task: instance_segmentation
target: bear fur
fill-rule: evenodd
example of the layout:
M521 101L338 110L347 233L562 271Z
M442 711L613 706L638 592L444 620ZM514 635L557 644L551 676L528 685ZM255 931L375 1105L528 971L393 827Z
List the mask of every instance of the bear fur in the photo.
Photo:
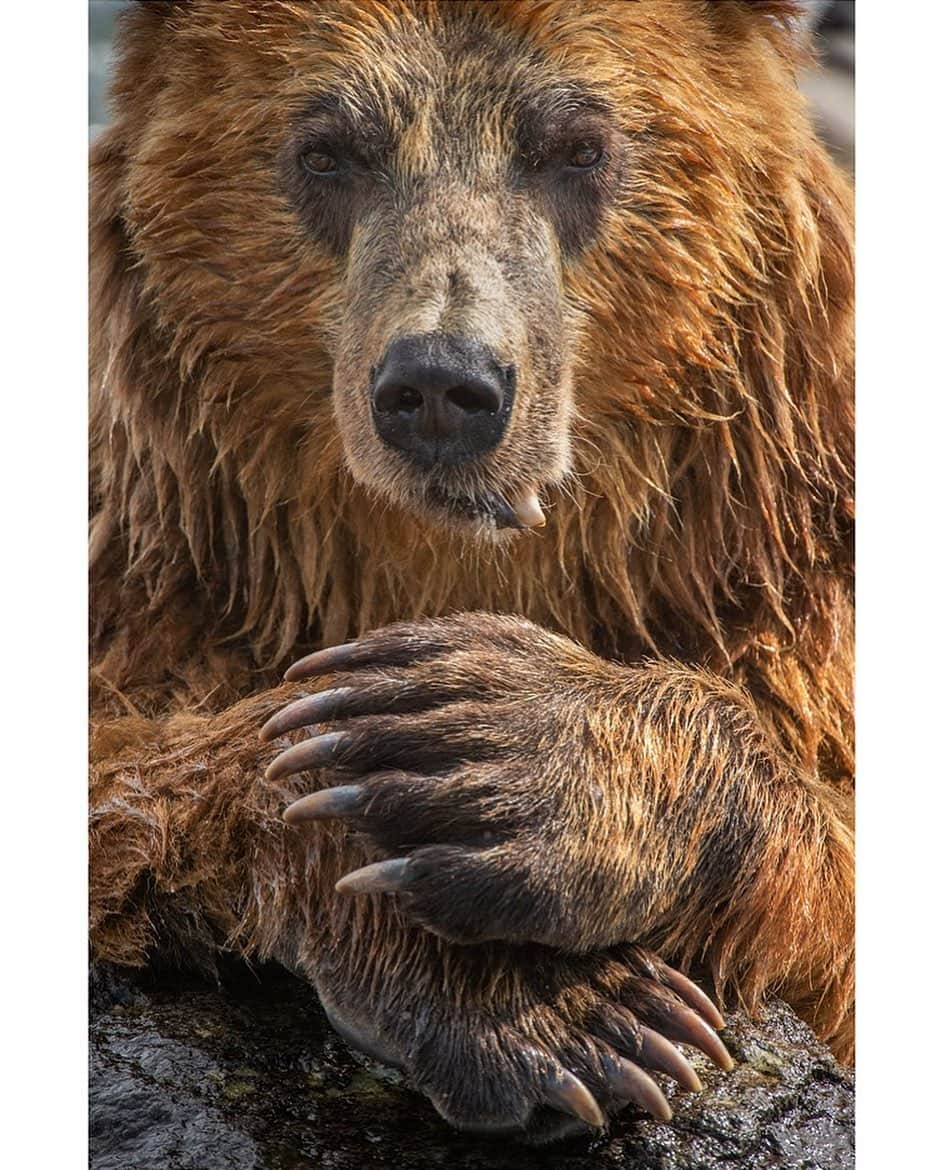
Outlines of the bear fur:
M220 951L276 959L312 979L334 1021L355 1042L403 1066L453 1124L555 1134L556 1085L582 1084L604 1112L633 1067L647 1029L680 1038L675 976L643 947L701 972L753 1010L768 989L782 994L846 1060L853 1049L852 564L853 259L851 190L814 136L794 75L802 60L792 4L693 0L526 2L171 0L136 5L122 18L112 124L92 146L91 300L92 658L91 916L95 956L131 967L159 955L209 968ZM453 328L482 339L516 370L516 398L504 442L467 468L416 470L378 440L367 403L367 373L396 335ZM260 726L309 692L308 678L336 674L330 698L308 710L345 737L270 768L304 725L287 718L261 739ZM369 862L409 858L392 892L335 892L336 881ZM533 489L548 517L537 531L498 528L495 511ZM344 798L291 826L282 811L310 791L338 785ZM340 160L339 188L307 171L309 152ZM358 646L316 659L282 683L292 659L356 639ZM568 168L581 143L602 153L597 167Z

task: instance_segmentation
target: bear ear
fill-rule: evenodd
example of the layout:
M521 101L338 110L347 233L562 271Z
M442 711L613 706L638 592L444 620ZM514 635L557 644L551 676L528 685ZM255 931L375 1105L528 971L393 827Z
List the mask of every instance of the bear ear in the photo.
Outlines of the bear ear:
M157 19L161 16L169 13L182 7L189 0L133 0L132 7L136 9L144 9L153 17Z
M797 0L741 0L744 6L753 13L781 20L797 20L803 17L805 13L805 5Z
M130 23L151 28L157 27L174 14L183 11L189 0L131 0L119 17L126 23Z
M704 0L713 19L727 31L734 29L740 31L742 27L749 27L752 22L764 22L792 33L800 32L808 23L808 6L801 0Z

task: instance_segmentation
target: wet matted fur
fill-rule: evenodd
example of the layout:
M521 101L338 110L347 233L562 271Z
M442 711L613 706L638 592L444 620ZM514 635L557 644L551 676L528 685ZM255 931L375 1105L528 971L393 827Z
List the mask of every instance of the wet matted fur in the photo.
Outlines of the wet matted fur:
M798 57L791 4L699 0L271 3L166 2L135 5L121 31L113 124L92 147L93 941L100 957L140 965L155 951L210 965L217 948L274 957L311 977L336 1018L402 1063L456 1124L524 1125L544 1098L519 1050L572 1069L605 1104L589 1023L606 996L643 1008L619 989L636 976L613 947L635 942L704 969L749 1005L776 988L848 1059L853 1019L852 670L852 260L850 191L815 138L793 76ZM503 443L468 467L417 470L379 440L369 412L369 373L394 337L448 331L480 339L516 371L516 399ZM277 748L257 738L263 720L308 688L277 683L291 658L397 622L336 680L365 696L330 712L350 737L325 771L263 775ZM350 834L334 819L288 829L281 810L305 791L354 776ZM357 864L410 856L403 896L336 894L334 883ZM545 502L548 524L536 532L498 529L493 504L532 490ZM308 170L309 153L339 162L326 180ZM593 168L568 165L582 143L600 159Z

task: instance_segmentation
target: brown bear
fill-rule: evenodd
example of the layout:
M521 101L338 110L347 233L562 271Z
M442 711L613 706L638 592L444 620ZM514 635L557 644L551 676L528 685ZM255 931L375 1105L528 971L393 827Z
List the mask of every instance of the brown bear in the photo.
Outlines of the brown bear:
M672 1041L691 1043L728 1068L717 1009L673 964L696 969L753 1010L768 988L786 997L846 1059L852 1048L852 217L849 188L813 135L794 77L801 58L793 3L732 0L321 0L168 0L133 5L120 34L112 126L94 143L92 163L92 938L97 957L132 967L160 955L209 967L221 951L277 960L312 980L334 1025L361 1048L401 1067L453 1125L546 1138L603 1122L625 1100L669 1116L651 1069L696 1088L699 1078Z

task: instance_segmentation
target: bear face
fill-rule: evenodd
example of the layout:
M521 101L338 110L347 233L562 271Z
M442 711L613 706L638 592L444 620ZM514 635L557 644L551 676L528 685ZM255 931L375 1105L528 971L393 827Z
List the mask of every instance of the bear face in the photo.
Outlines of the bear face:
M602 208L614 198L623 163L609 152L618 136L609 106L583 88L541 71L522 71L495 43L467 48L461 21L450 21L455 31L423 49L421 79L390 74L400 88L382 111L374 87L326 99L346 112L300 119L298 160L292 150L286 164L297 204L312 236L337 251L343 262L345 311L335 351L334 395L337 421L351 468L359 481L395 491L413 507L435 509L443 519L489 517L507 527L511 502L535 496L543 483L557 483L570 468L571 370L576 313L564 298L563 267L596 231ZM493 72L515 74L508 86L496 86ZM361 108L369 110L375 125L362 127Z
M676 424L702 426L733 417L750 393L738 361L743 306L782 271L790 210L778 178L804 132L803 106L791 97L788 37L778 25L737 5L672 2L647 4L345 3L263 5L238 0L221 15L212 4L158 5L127 28L126 76L141 77L139 54L147 54L146 83L117 93L136 148L126 162L125 225L155 312L219 450L240 444L248 461L259 431L280 433L298 463L336 451L358 485L413 515L478 535L495 536L543 522L540 499L592 461L602 433L650 421L665 447Z

